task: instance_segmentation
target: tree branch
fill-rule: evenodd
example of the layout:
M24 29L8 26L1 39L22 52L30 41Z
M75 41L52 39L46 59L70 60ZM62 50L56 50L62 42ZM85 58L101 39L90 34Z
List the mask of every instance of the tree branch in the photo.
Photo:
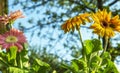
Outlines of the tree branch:
M33 9L37 7L42 6L48 2L52 0L47 1L49 0L45 1L39 4L36 4L32 6L25 8L23 9Z
M108 6L112 6L113 5L120 0L114 0L109 4L108 5Z
M81 2L73 1L73 0L70 2L77 4L78 5L82 5L83 7L92 11L94 12L96 11L92 8L88 6L82 2L84 4L79 3Z
M98 9L103 10L103 1L101 0L97 0L97 5Z

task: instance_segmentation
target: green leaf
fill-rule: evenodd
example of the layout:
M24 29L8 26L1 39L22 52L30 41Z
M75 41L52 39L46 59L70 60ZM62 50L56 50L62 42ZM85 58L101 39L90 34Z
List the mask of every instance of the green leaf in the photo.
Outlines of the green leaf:
M3 59L0 57L0 69L9 67L8 61L7 63L4 59Z
M0 57L5 58L6 58L6 53L4 51L0 51Z
M9 67L9 64L7 60L7 55L4 51L0 51L0 68L1 70L6 68Z
M99 57L101 56L97 56L97 55L93 57L92 58L90 63L90 67L94 70L94 69L98 69L99 68L99 64L101 60L102 62L102 58Z
M107 64L106 68L105 68L103 73L119 73L114 63L115 62L112 62L109 58Z
M85 51L87 55L91 53L94 46L91 40L87 40L85 42L84 41Z
M78 73L79 67L77 63L79 62L76 60L72 60L72 67L76 73L77 71Z
M61 67L67 69L71 70L73 68L71 66L65 63L62 63Z
M84 70L84 72L87 68L87 63L82 59L81 58L78 62L79 68L80 70Z
M101 58L106 59L111 59L111 56L109 52L104 52L103 57Z
M15 60L16 59L17 49L19 49L15 46L11 46L13 47L10 47L10 51L8 51L8 61Z
M27 50L28 46L28 43L24 43L23 45L23 49L21 53L20 51L21 56L23 56L23 57L27 55L28 53L28 48Z
M21 55L21 59L24 64L28 62L29 60L28 54L28 50L24 49L23 48L22 52L18 53Z
M95 52L103 49L102 46L101 42L99 41L101 40L94 39L92 40L93 46L94 44L93 51L91 52Z
M33 71L35 71L37 73L37 72L46 73L47 69L48 71L50 67L50 65L36 58L35 57L34 62L32 66Z
M85 48L85 52L87 55L97 51L102 50L102 46L100 41L96 39L92 39L94 40L86 40L84 43Z
M55 71L54 69L52 73L57 73L56 69Z
M28 61L29 63L28 51L27 47L28 49L28 43L24 43L23 46L23 50L20 52L19 53L20 57L21 55L21 60L23 64L23 67L27 67L28 69L29 66Z
M48 67L50 67L49 64L46 63L36 58L35 61L36 61L38 65Z
M78 60L77 59L73 59L71 62L71 64L62 64L62 68L63 66L66 70L67 69L68 72L65 73L69 73L71 72L76 73L85 73L85 72L87 69L87 64L82 58Z
M98 57L97 55L93 57L92 56L91 62L95 62L95 63L102 60L99 55Z
M28 47L28 43L24 43L23 45L24 49L27 49Z
M111 57L109 52L104 52L103 57L102 55L103 62L102 60L102 65L106 65L108 62L108 60L111 60Z
M31 73L27 70L26 70L14 67L8 67L7 72L8 73Z

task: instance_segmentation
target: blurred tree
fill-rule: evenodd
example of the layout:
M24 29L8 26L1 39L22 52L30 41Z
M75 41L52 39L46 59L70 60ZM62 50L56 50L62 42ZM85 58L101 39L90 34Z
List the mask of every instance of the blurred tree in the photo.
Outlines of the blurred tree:
M0 0L0 15L7 14L8 12L8 0Z
M0 15L3 15L8 14L8 0L0 0ZM0 34L6 31L6 26L5 25L0 23Z
M30 49L30 55L29 56L31 65L33 63L33 59L36 58L37 58L49 64L50 64L51 68L49 71L49 73L52 73L55 69L57 72L58 73L64 73L66 69L65 69L61 67L63 62L64 64L66 61L59 58L60 57L51 53L48 53L46 50L46 48L42 49L39 47L38 48L36 46L34 47L32 46ZM37 48L38 49L36 50L33 48Z

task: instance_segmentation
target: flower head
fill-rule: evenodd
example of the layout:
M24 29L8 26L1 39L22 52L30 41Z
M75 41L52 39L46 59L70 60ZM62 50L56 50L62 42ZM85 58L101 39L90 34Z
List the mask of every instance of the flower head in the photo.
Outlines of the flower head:
M72 29L73 32L76 27L77 31L79 29L81 24L84 24L84 21L90 22L90 21L89 17L88 19L89 15L88 13L83 13L85 14L81 14L70 19L65 22L61 27L64 31L65 33L68 32Z
M9 21L14 21L19 18L24 18L24 17L21 11L20 10L16 10L18 11L12 12L10 13L8 17Z
M93 18L94 22L90 27L92 29L94 29L93 33L95 33L102 37L109 37L109 38L114 36L115 33L113 32L116 31L120 32L120 20L118 15L117 15L114 17L113 18L111 14L113 13L109 12L108 13L105 9L102 11L98 10L98 12L96 12L96 13L92 15L92 20Z
M4 16L0 16L0 23L5 24L5 25L14 21L19 18L23 18L24 17L21 11L19 9L18 11L12 12L8 15L5 14Z
M17 47L19 52L23 49L23 48L22 44L26 42L26 38L21 31L20 31L16 29L11 29L11 30L1 35L0 36L0 45L2 45L2 48L8 50L10 50L8 49L12 46L16 46Z

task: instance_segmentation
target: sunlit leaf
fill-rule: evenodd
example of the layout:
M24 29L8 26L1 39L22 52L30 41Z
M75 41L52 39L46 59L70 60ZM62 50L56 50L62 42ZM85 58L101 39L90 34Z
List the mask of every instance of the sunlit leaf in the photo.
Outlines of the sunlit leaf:
M46 63L38 59L36 59L34 60L38 63L37 64L41 66L50 67L49 64Z
M112 61L108 59L108 61L106 67L107 68L105 68L103 73L119 73L114 63L113 61L112 63Z
M76 73L79 69L79 65L77 64L77 60L72 60L72 67L75 71Z
M14 67L8 67L7 73L31 73L29 71L22 69Z
M90 64L91 68L94 69L96 68L97 70L99 68L99 64L102 60L103 59L99 57L101 56L97 56L97 55L93 57L92 58Z
M95 52L101 50L102 50L102 46L99 40L95 39L91 40L87 40L84 42L85 50L85 51L87 55L93 52Z
M82 59L81 58L78 62L79 68L80 70L84 70L84 72L87 68L87 63Z
M34 61L33 66L32 64L32 68L35 72L39 72L44 73L48 70L49 70L50 67L49 64L46 63L36 58Z
M85 47L85 51L83 51L87 53L85 54L89 54L92 53L93 48L94 46L91 40L86 40L84 43Z
M19 49L15 46L10 47L10 50L8 52L8 61L15 60L16 59L17 49Z

